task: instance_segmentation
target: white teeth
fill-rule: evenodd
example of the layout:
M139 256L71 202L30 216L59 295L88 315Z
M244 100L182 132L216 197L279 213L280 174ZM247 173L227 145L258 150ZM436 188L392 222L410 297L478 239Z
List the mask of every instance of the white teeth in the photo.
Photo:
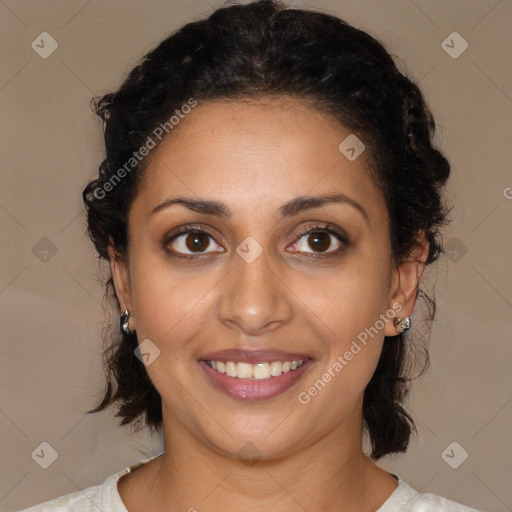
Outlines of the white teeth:
M256 379L260 380L267 379L271 377L271 373L270 364L265 362L266 363L258 363L253 365L253 377Z
M282 371L282 363L278 361L276 362L272 362L270 366L270 371L272 376L277 376L281 375Z
M225 370L226 375L230 376L231 377L236 377L237 375L236 367L236 363L229 361L225 363L226 372Z
M249 378L253 376L253 372L252 365L250 364L238 362L236 366L236 375L240 378Z
M305 360L283 361L264 362L253 364L240 362L236 363L232 361L223 362L221 361L208 361L212 369L216 370L220 373L224 373L230 377L252 380L264 380L273 377L277 377L284 373L295 370L303 364Z

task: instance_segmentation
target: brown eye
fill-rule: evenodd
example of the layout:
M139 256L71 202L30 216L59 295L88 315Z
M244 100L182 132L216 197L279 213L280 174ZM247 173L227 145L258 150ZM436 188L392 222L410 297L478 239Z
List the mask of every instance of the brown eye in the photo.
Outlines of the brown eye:
M320 252L324 252L329 248L331 244L331 240L330 235L324 232L317 231L309 234L308 239L307 237L308 242L308 246L315 250L319 250Z
M207 248L209 244L209 241L205 235L201 233L191 233L185 236L185 244L188 249L192 251L196 250L201 251Z
M212 236L208 233L202 230L196 230L188 229L172 237L165 245L172 247L171 252L185 255L190 254L199 254L213 252L224 252L223 248L214 242ZM215 251L206 251L212 243L219 248Z
M293 244L293 249L303 253L321 256L325 255L326 256L334 255L340 252L348 243L347 237L338 232L323 226L317 226L296 235L300 239Z

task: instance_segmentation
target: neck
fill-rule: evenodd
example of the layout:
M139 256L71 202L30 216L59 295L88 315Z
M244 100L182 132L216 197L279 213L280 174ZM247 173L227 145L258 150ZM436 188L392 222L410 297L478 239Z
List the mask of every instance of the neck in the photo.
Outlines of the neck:
M347 425L323 436L303 449L281 456L270 459L263 456L260 460L242 460L226 453L222 453L193 436L180 421L172 421L169 427L164 429L164 454L156 460L152 471L147 473L143 494L144 505L140 510L159 510L214 511L221 510L228 512L241 510L252 511L267 509L278 509L284 512L302 510L326 512L344 510L375 511L384 503L398 484L390 474L379 468L362 453L361 434L354 436L354 432L363 432L357 425ZM134 512L139 509L133 505Z

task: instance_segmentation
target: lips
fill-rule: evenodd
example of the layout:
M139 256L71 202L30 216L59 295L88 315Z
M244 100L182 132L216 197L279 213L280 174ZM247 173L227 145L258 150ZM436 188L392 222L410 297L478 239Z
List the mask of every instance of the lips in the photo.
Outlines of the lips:
M254 349L250 350L238 349L227 349L219 351L202 354L199 359L199 365L213 387L232 398L247 401L258 401L273 398L284 393L294 387L297 383L313 364L313 359L306 354L302 353L287 352L274 349ZM242 368L245 374L248 365L261 366L260 371L266 371L265 375L254 374L254 377L244 378L236 373ZM273 363L272 368L272 376L268 372L269 363ZM218 371L219 361L222 369ZM290 368L290 361L294 362ZM231 366L232 372L228 371Z

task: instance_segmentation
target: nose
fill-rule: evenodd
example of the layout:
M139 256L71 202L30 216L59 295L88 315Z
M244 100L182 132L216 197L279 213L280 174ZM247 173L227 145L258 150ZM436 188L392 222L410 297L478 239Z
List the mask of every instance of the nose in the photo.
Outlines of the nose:
M279 274L278 265L273 265L265 250L253 261L249 263L236 253L233 258L234 268L229 272L221 283L222 288L219 310L219 320L230 328L238 330L250 336L258 336L271 331L290 321L293 311L291 299L293 294Z

